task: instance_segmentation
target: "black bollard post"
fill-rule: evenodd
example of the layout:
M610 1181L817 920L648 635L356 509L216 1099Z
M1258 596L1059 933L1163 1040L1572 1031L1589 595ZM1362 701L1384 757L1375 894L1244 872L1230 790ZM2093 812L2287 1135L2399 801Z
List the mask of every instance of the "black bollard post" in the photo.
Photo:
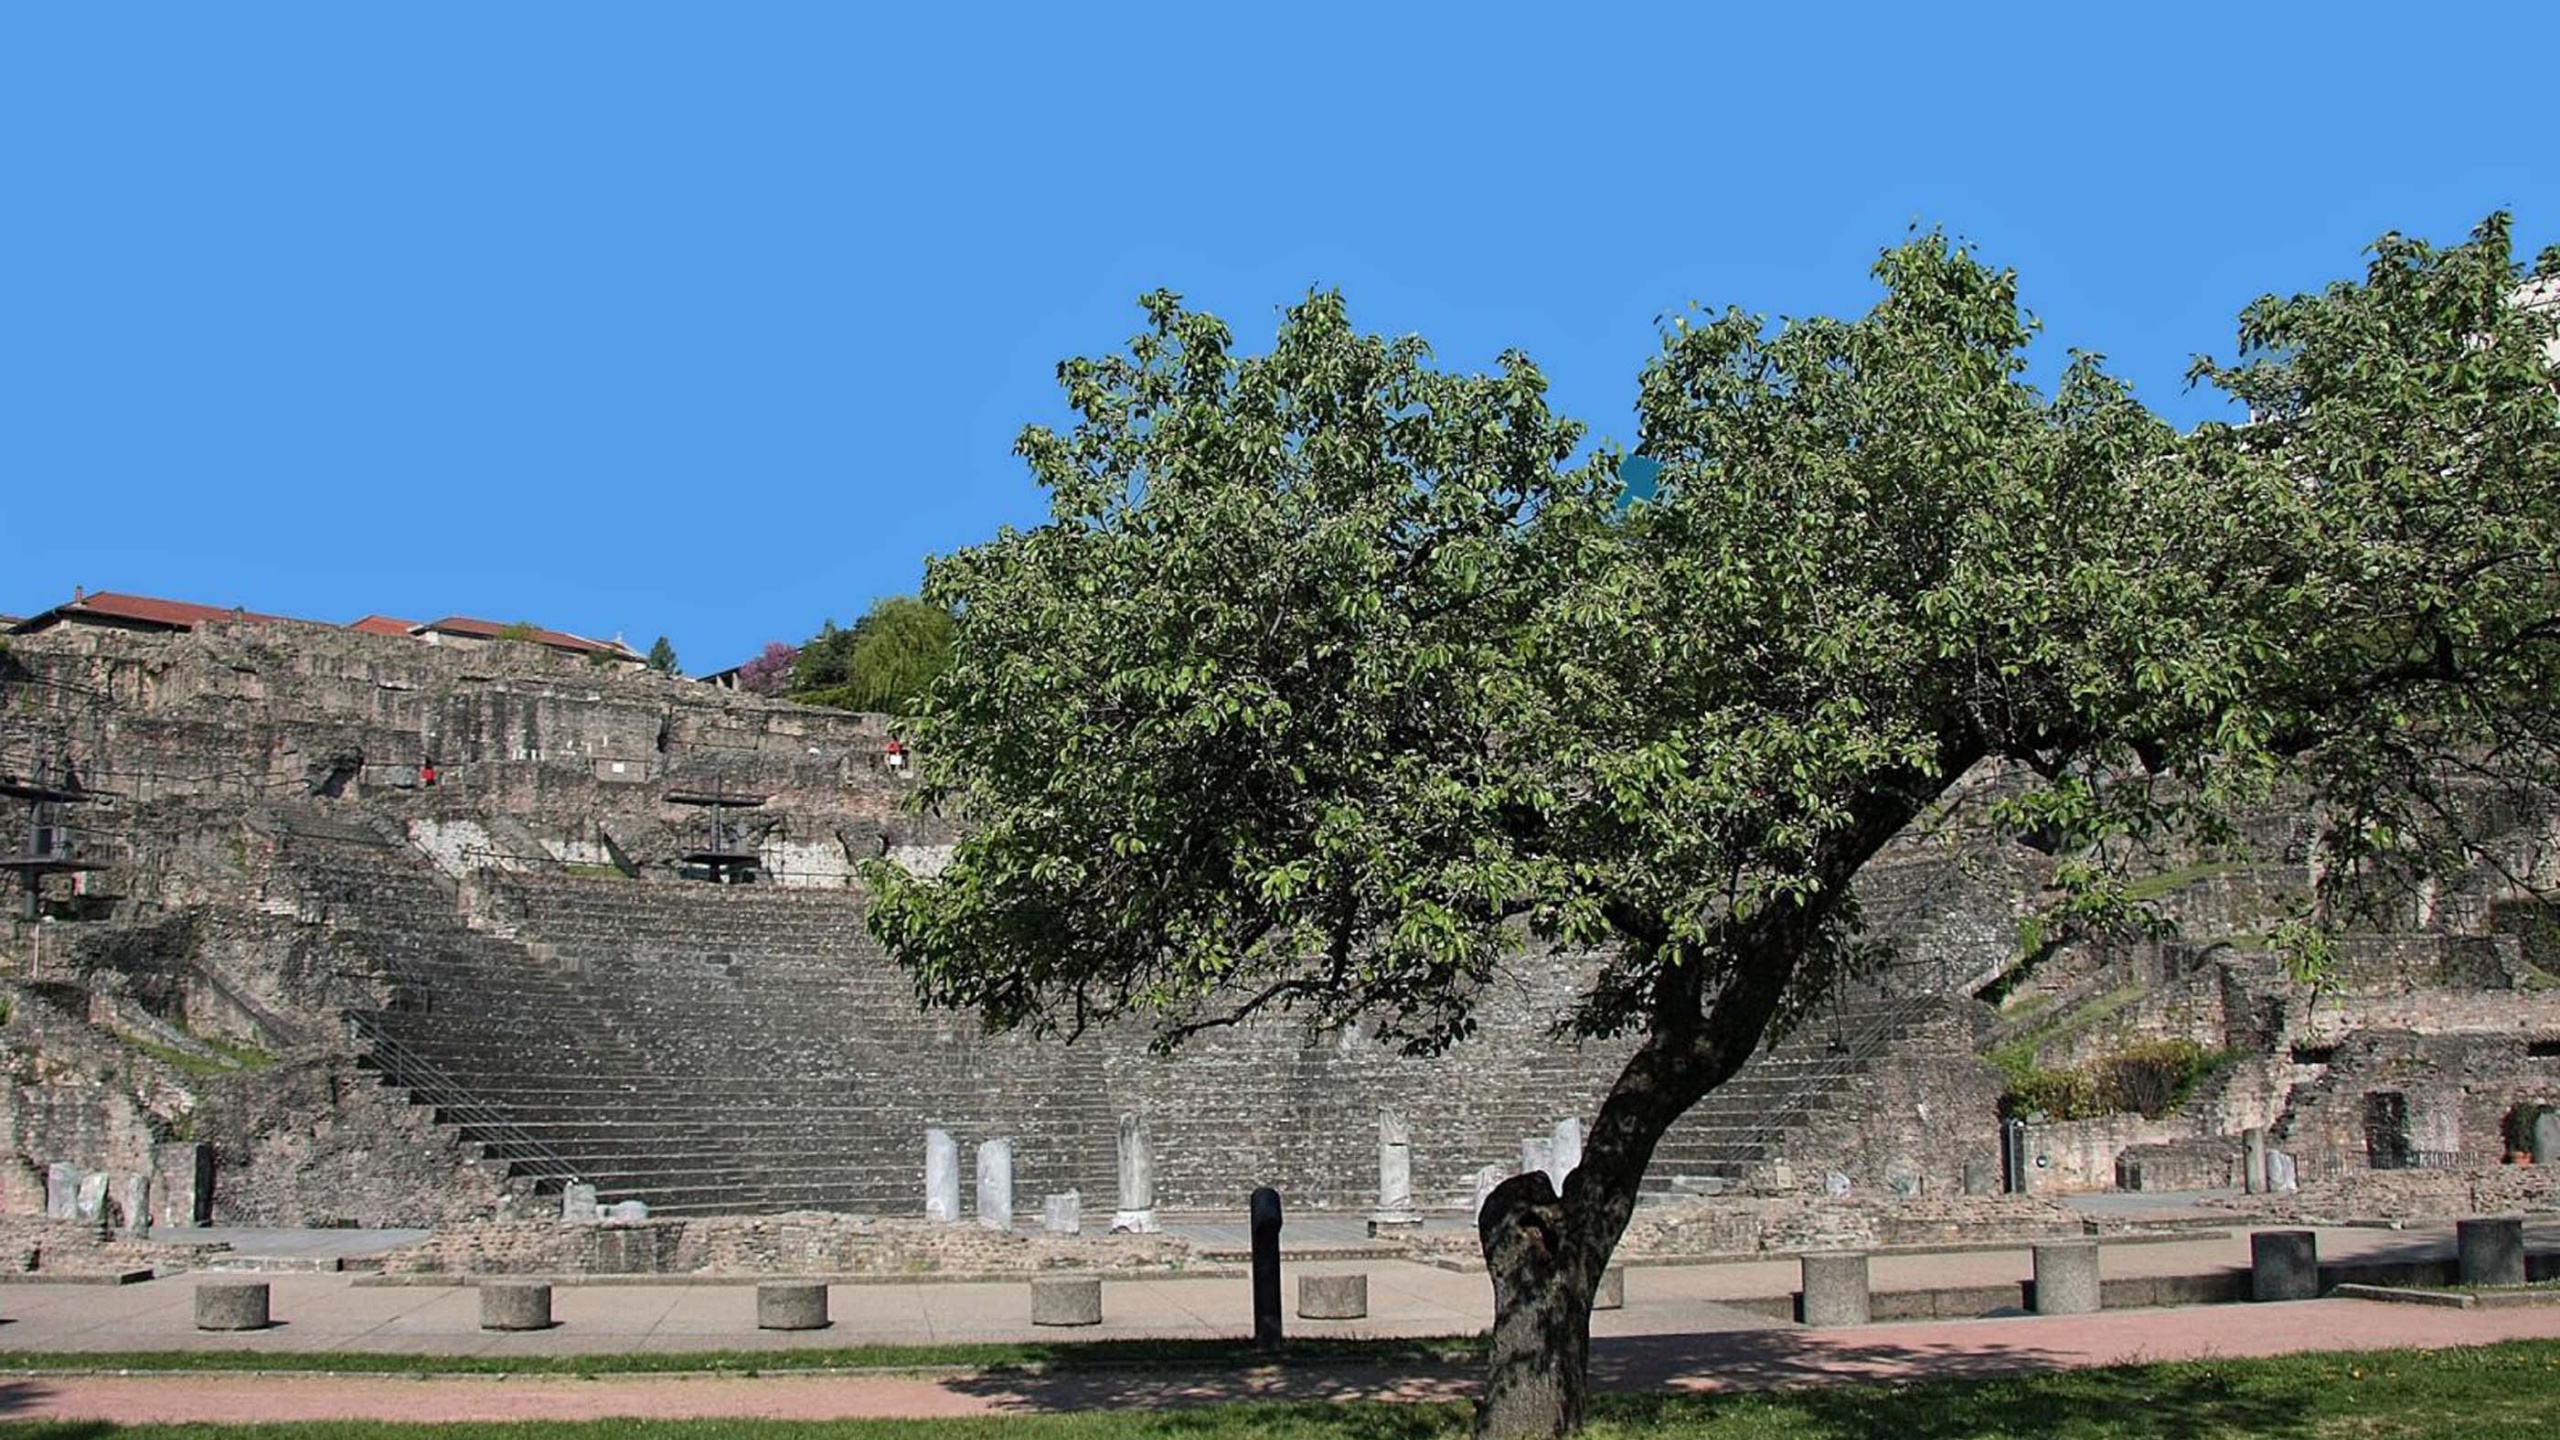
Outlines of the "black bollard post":
M1279 1247L1282 1221L1280 1197L1276 1189L1264 1185L1253 1192L1251 1199L1251 1219L1254 1332L1257 1349L1275 1353L1282 1345L1281 1281Z

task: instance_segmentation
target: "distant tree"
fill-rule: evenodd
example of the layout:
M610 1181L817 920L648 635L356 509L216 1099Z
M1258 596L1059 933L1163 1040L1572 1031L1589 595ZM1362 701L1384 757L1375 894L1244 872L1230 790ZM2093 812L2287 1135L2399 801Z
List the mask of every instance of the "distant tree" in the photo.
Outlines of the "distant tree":
M954 622L948 610L913 596L897 596L878 601L851 630L821 637L820 643L834 641L843 654L842 679L832 687L800 696L810 702L863 711L902 715L911 714L950 665Z
M530 621L518 621L500 627L494 634L493 639L514 642L534 642L540 633L540 628Z
M646 665L648 669L657 673L671 676L679 673L677 652L666 636L660 635L647 652Z
M1267 356L1238 357L1226 326L1160 292L1126 353L1061 366L1074 427L1026 429L1017 447L1050 497L1051 521L933 562L924 595L958 616L952 672L912 725L921 769L913 802L969 817L949 866L930 876L872 862L870 924L934 1003L975 1009L991 1027L1068 1035L1126 1015L1163 1041L1282 1012L1432 1051L1465 1036L1535 935L1595 956L1594 979L1552 1022L1628 1048L1560 1195L1539 1170L1503 1182L1478 1219L1495 1305L1480 1432L1550 1436L1582 1424L1592 1297L1666 1129L1871 957L1852 883L1888 842L1985 761L2014 779L1989 819L2053 852L2053 924L2141 920L2126 868L2154 845L2249 847L2239 815L2287 783L2320 818L2321 905L2475 857L2462 786L2560 784L2560 413L2548 351L2559 316L2511 302L2524 282L2501 215L2451 249L2386 236L2362 282L2248 307L2236 361L2197 373L2247 403L2255 421L2174 434L2085 354L2033 388L2015 278L1933 234L1882 256L1878 304L1854 321L1709 312L1668 328L1639 385L1642 451L1662 465L1654 498L1622 508L1611 455L1574 467L1580 428L1550 413L1540 372L1514 353L1492 377L1434 371L1420 341L1357 334L1332 295L1292 308Z
M780 641L767 642L761 653L740 666L738 679L739 689L761 695L779 695L785 692L797 652L796 648Z
M803 698L844 685L848 678L852 651L856 640L855 632L841 628L830 618L823 623L820 631L800 646L791 677L790 693Z

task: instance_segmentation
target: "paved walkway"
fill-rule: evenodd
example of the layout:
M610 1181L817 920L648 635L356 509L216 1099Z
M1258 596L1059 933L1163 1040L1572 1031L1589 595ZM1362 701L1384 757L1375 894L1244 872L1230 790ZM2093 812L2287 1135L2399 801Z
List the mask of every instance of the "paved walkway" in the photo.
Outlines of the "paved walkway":
M277 1327L263 1332L217 1336L192 1329L194 1288L214 1276L180 1276L127 1287L0 1284L0 1350L97 1353L152 1350L339 1351L485 1356L759 1350L962 1341L1241 1338L1249 1333L1249 1283L1241 1277L1105 1281L1105 1324L1071 1332L1032 1328L1025 1283L839 1285L831 1291L833 1329L796 1335L755 1330L752 1283L566 1284L555 1291L556 1329L523 1335L479 1331L476 1292L468 1287L358 1284L354 1275L269 1274ZM2520 1335L2560 1338L2560 1308L2464 1312L2346 1300L1901 1324L1809 1333L1732 1305L1793 1291L1797 1267L1782 1260L1631 1269L1625 1309L1595 1316L1595 1375L1604 1387L1639 1390L1794 1384L1846 1378L1914 1378L2289 1350L2481 1343ZM59 1416L121 1421L281 1418L492 1419L629 1415L913 1416L1198 1403L1247 1398L1461 1398L1472 1390L1472 1366L1375 1369L1328 1364L1186 1374L1147 1369L1071 1371L1057 1375L642 1377L610 1380L289 1376L33 1376L0 1380L0 1418ZM1486 1279L1397 1260L1293 1262L1291 1273L1367 1272L1372 1317L1354 1322L1290 1321L1292 1336L1429 1336L1480 1332L1491 1310ZM2030 1252L2018 1249L1878 1257L1872 1271L1878 1291L2013 1283L2028 1277ZM2246 1233L2103 1248L2102 1269L2111 1278L2246 1267ZM2450 1227L2427 1230L2328 1229L2319 1233L2323 1260L2409 1260L2450 1256ZM2560 1242L2557 1224L2535 1227L2536 1248Z
M766 1332L755 1329L753 1284L684 1281L559 1286L555 1291L556 1329L507 1335L478 1329L478 1292L465 1286L363 1283L364 1277L334 1273L260 1274L270 1284L275 1328L239 1335L203 1334L193 1328L194 1286L225 1277L199 1272L124 1287L0 1284L0 1349L16 1351L113 1351L216 1348L255 1351L354 1351L483 1356L813 1348L871 1344L1249 1337L1251 1285L1243 1276L1105 1280L1103 1324L1067 1332L1032 1327L1028 1286L1024 1282L841 1284L831 1290L832 1328L817 1332ZM1789 1296L1799 1284L1795 1261L1781 1260L1632 1268L1627 1275L1627 1308L1595 1316L1595 1336L1691 1335L1770 1328L1777 1323L1735 1303ZM1361 1271L1369 1276L1370 1317L1356 1322L1290 1321L1292 1335L1356 1337L1444 1336L1482 1331L1491 1313L1491 1286L1481 1270L1458 1272L1396 1259L1291 1262L1284 1266L1284 1296L1293 1300L1296 1275ZM2021 1248L1877 1257L1870 1273L1878 1292L2014 1284L2031 1275L2031 1252ZM2103 1246L2102 1270L2107 1277L2181 1275L2248 1267L2248 1236L2234 1231L2209 1238ZM2331 1229L2319 1232L2323 1260L2408 1260L2451 1257L2452 1231ZM2560 1220L2533 1229L2536 1248L2560 1248Z
M419 1379L301 1375L31 1376L0 1380L0 1418L150 1423L354 1419L413 1421L753 1417L790 1419L903 1418L1171 1407L1244 1400L1464 1400L1473 1393L1472 1367L1450 1365L1395 1369L1323 1364L1190 1373L1135 1367L1038 1376L966 1374L566 1379L470 1377ZM1700 1391L1865 1380L1911 1380L1992 1375L2106 1364L2266 1355L2305 1350L2459 1346L2526 1337L2560 1339L2560 1309L2454 1311L2346 1300L2126 1312L2095 1316L1935 1322L1814 1332L1790 1328L1693 1336L1632 1337L1595 1343L1594 1378L1603 1389Z

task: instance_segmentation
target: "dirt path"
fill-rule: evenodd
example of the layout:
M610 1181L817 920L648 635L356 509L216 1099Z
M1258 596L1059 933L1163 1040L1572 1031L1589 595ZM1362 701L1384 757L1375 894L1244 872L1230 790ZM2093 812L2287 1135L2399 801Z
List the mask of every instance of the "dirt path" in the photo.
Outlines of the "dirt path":
M1140 1370L1075 1371L1053 1375L642 1376L603 1379L291 1375L19 1376L0 1381L0 1418L222 1423L338 1419L417 1421L577 1420L620 1417L905 1418L1191 1405L1246 1400L1459 1399L1473 1391L1469 1367L1383 1370L1350 1365L1183 1374ZM2460 1311L2346 1300L2124 1312L2096 1316L1918 1323L1821 1332L1782 1330L1605 1341L1595 1351L1596 1379L1611 1390L1750 1388L1854 1380L1951 1378L2131 1362L2272 1355L2297 1351L2481 1344L2509 1338L2560 1338L2560 1308Z

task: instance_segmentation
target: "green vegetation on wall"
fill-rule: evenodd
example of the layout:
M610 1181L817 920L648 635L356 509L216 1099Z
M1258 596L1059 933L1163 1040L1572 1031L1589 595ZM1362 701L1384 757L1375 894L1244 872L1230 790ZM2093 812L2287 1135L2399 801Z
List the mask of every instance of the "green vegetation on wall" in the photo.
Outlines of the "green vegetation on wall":
M2143 1041L2083 1066L2049 1070L2033 1064L2034 1049L2010 1045L1994 1051L1990 1057L2008 1079L2001 1106L2006 1116L2041 1115L2052 1120L2075 1120L2122 1113L2137 1113L2156 1119L2179 1110L2202 1083L2228 1070L2237 1060L2233 1054L2181 1039Z

